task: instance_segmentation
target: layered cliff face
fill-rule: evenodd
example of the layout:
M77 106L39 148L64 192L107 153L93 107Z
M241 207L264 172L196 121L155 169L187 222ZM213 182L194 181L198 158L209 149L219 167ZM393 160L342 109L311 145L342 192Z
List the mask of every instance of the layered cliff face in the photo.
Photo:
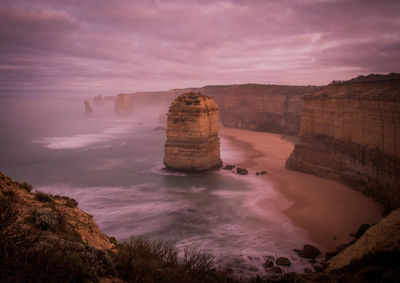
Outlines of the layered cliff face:
M222 166L220 155L220 142L218 137L219 125L219 117L218 107L212 98L195 92L189 92L181 95L172 103L169 109L167 121L167 140L165 145L164 162L167 168L178 170L196 172L203 171Z
M201 92L213 97L219 106L221 111L221 121L224 126L243 129L276 133L281 133L291 135L296 135L300 127L301 112L302 106L302 95L309 94L318 87L308 86L289 86L271 85L245 84L243 85L217 86L207 86L197 90Z
M135 93L129 95L136 104L146 104L151 103L164 104L169 103L178 96L186 92L193 91L212 97L218 105L220 113L220 121L224 126L259 131L296 135L300 128L301 111L303 103L301 99L303 95L313 93L318 87L311 86L296 86L274 85L250 84L243 84L241 85L211 86L206 86L201 88L185 89L173 89L168 91Z
M122 116L120 117L128 116L132 114L133 106L130 96L126 94L120 94L115 97L115 112L117 116Z
M389 210L400 207L400 76L391 75L389 80L387 76L377 80L375 75L371 81L366 78L331 84L309 95L305 96L300 131L301 142L295 146L294 150L287 162L287 168L306 172L340 181L377 199Z

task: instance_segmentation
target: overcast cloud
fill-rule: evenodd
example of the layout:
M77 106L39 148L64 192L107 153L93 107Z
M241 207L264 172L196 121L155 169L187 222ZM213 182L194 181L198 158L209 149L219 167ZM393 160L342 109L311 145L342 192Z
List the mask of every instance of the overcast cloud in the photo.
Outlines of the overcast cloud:
M114 94L118 92L128 92L202 86L207 84L264 83L303 85L328 83L333 80L347 79L362 74L400 72L400 1L378 0L302 0L292 1L284 0L224 1L212 0L130 1L116 0L70 1L44 0L1 0L0 5L0 93L26 92L89 93Z

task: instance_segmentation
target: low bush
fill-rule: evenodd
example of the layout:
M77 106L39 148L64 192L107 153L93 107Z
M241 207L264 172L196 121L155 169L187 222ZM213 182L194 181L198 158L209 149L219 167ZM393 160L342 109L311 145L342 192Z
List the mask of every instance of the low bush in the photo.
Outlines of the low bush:
M49 194L38 191L38 192L35 193L35 195L36 199L42 202L51 202L53 200L53 196Z
M18 183L20 187L24 189L28 192L31 192L33 190L33 186L26 182L21 183L23 184Z
M65 204L69 207L73 208L78 206L78 201L75 200L75 199L65 196L55 195L54 198L64 200L67 202Z
M35 216L35 226L36 226L43 230L55 231L56 228L59 222L59 220L55 213L50 209L46 208L42 209L40 209L36 211Z
M133 238L130 242L121 244L119 247L114 259L116 269L120 278L129 282L233 282L233 279L225 273L217 271L213 266L213 260L212 256L194 250L186 249L182 257L178 256L177 250L160 241L148 241L141 238Z

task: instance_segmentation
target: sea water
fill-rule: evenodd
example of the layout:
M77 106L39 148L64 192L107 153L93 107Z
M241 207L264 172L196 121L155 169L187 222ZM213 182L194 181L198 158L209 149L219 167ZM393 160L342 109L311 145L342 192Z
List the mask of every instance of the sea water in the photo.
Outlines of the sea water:
M0 150L0 171L20 182L27 181L40 191L72 197L79 202L79 207L94 217L103 233L123 241L135 236L165 241L181 250L188 247L213 255L216 265L246 276L264 273L263 263L269 257L286 256L293 262L285 271L302 271L309 263L296 257L292 250L310 242L305 231L294 225L281 211L291 204L265 178L237 175L228 170L219 169L199 174L189 174L165 170L163 163L163 147L166 139L165 122L160 122L160 118L167 110L167 105L149 104L135 104L133 115L125 118L115 117L113 102L94 107L94 113L85 114L83 100L79 98L29 96L20 97L4 96L0 98L0 127L1 131ZM223 161L236 163L246 159L242 151L225 139L221 137L221 156ZM268 209L260 208L256 202L268 199Z

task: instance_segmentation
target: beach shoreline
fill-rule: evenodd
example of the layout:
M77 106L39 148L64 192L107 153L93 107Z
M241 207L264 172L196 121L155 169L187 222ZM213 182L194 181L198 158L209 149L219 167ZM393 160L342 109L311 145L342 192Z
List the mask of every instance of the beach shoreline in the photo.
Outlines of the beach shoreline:
M286 169L285 164L287 159L294 148L294 144L286 139L282 139L282 135L263 132L256 132L238 129L221 127L220 136L230 141L231 145L244 153L244 160L235 164L249 170L249 174L267 181L273 185L286 199L292 202L291 207L282 209L282 214L289 218L293 224L304 229L307 233L310 240L323 252L334 251L339 246L352 240L351 233L355 233L362 223L375 224L382 216L382 208L378 203L356 191L349 188L342 184L316 176ZM261 209L268 210L269 201L261 198L256 203ZM267 170L267 175L255 176L256 172ZM307 243L299 243L299 248Z

